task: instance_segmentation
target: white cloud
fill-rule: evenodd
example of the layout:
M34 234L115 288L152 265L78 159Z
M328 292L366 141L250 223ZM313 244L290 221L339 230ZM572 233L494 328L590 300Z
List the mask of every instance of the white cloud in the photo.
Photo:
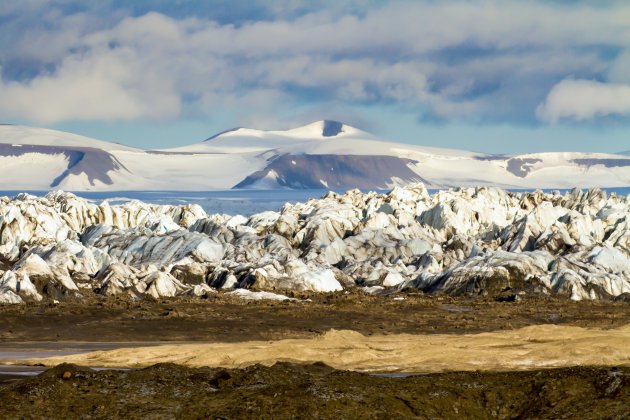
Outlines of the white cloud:
M630 115L630 85L606 83L587 80L576 80L566 79L555 85L549 93L544 103L540 105L537 111L538 116L545 121L556 122L561 119L571 119L580 121L592 119L599 116L617 115L626 116Z
M137 17L99 19L88 12L67 16L55 14L54 10L42 18L45 24L20 31L16 25L0 31L10 33L6 40L0 35L0 62L6 69L20 65L20 60L40 62L39 73L25 78L7 76L0 83L0 118L9 117L47 123L71 120L163 119L177 118L183 111L210 115L228 107L244 114L257 109L266 116L274 106L310 101L322 103L362 103L397 102L409 108L428 109L438 116L460 118L524 113L530 115L545 94L540 81L556 80L572 73L579 79L605 75L611 64L596 51L595 44L622 48L630 44L630 6L619 3L615 7L561 6L533 2L480 0L441 2L371 2L361 16L350 14L343 8L272 21L249 22L236 26L198 18L175 19L156 12ZM609 70L611 77L623 77L626 62L620 59L616 69ZM552 91L541 112L553 114ZM470 55L469 59L451 65L449 58ZM298 1L284 0L283 4L293 9L301 7ZM45 0L28 0L33 7ZM353 0L354 5L362 4L363 0Z
M144 66L137 66L137 58L132 51L118 51L100 54L96 52L82 57L71 56L62 63L58 71L53 74L40 76L26 83L8 82L0 83L0 111L2 115L18 118L24 118L40 123L53 123L69 119L82 120L129 120L141 118L170 118L178 116L181 106L179 94L153 74L146 72Z

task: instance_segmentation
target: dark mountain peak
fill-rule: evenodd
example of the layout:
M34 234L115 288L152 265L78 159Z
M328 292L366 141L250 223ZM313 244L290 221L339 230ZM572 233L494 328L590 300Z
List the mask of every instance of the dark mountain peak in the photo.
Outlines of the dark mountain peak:
M343 131L344 124L340 122L332 120L323 120L323 126L322 135L325 137L331 137L336 136Z

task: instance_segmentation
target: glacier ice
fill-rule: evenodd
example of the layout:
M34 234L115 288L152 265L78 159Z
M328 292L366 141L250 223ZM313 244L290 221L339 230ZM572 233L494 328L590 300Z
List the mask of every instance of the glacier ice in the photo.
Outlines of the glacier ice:
M596 190L544 193L540 191L516 193L488 187L447 189L430 195L422 184L413 184L384 194L351 190L343 194L333 193L302 203L284 205L278 212L267 211L250 217L207 214L198 205L158 205L132 201L117 205L92 203L67 192L55 191L41 198L23 193L13 198L0 197L0 303L12 304L34 302L44 299L81 299L92 293L141 297L207 296L218 289L331 292L356 287L382 291L416 288L426 293L479 295L509 293L561 294L576 300L613 298L630 292L630 199ZM240 291L234 296L262 296Z

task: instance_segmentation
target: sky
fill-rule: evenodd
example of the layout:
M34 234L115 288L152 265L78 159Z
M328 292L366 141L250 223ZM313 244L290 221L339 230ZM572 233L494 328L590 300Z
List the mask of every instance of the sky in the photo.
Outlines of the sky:
M0 122L59 129L143 148L168 148L193 143L230 128L288 129L321 119L340 120L389 140L494 153L523 153L541 151L575 151L616 152L630 150L630 1L404 0L134 0L1 0L0 5Z

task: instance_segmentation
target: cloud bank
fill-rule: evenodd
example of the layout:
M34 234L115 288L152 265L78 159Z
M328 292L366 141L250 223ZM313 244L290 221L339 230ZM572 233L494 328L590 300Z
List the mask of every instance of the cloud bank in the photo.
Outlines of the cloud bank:
M630 6L622 2L603 2L598 5L508 1L475 1L313 2L308 8L301 2L283 1L267 7L265 2L250 2L247 8L236 6L232 21L222 2L212 2L223 14L214 16L208 6L182 14L161 1L158 13L139 1L134 9L112 0L90 8L73 1L30 1L0 5L0 61L2 76L0 83L0 117L43 123L84 120L163 120L230 112L247 114L252 118L278 110L365 105L393 105L426 119L485 120L515 122L556 121L563 119L584 120L612 114L628 116L628 86L623 80L630 56Z
M552 88L544 103L537 110L539 116L544 120L557 123L560 119L567 118L581 121L603 116L615 115L622 116L630 116L630 85L608 83L586 80L563 80Z

